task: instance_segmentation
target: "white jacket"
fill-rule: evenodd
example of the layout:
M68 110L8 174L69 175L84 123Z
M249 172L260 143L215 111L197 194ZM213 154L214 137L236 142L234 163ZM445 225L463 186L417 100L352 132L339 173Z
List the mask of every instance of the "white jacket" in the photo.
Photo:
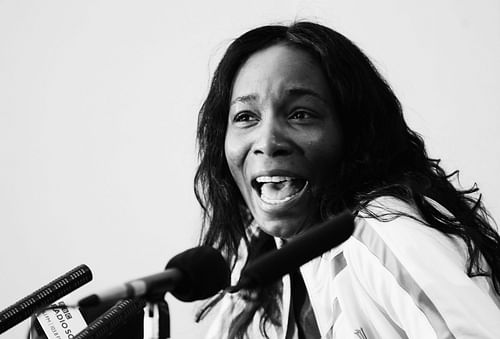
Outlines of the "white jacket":
M386 339L395 338L428 339L435 338L500 338L500 298L495 293L490 279L485 277L468 277L466 273L467 251L461 239L448 236L409 217L402 217L382 222L366 216L361 216L355 219L355 232L346 242L302 266L301 270L322 338ZM231 320L243 308L244 302L237 294L227 294L221 302L206 339L226 339ZM290 304L290 280L286 275L283 279L282 314L283 325L279 327L268 327L267 332L271 339L295 338L294 325L288 323ZM381 198L372 204L371 210L375 212L394 210L415 214L409 206L393 198ZM248 338L263 338L259 328L260 313L257 313L248 333ZM233 284L237 281L246 256L243 252L233 274Z

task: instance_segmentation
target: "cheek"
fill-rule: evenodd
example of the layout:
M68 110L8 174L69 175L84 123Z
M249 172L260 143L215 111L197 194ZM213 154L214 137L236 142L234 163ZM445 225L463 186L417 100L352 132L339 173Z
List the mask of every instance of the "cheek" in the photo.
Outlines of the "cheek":
M233 178L240 187L243 174L243 168L245 156L244 147L233 138L229 135L227 135L225 141L224 150L226 161Z
M321 181L335 173L336 173L342 158L343 150L343 139L341 134L336 131L322 135L318 140L312 142L308 145L311 162L315 169L316 175ZM335 178L327 178L330 180Z
M332 119L325 130L324 143L323 147L325 155L334 161L339 162L342 157L343 152L343 148L344 139L342 130L339 123L336 119Z

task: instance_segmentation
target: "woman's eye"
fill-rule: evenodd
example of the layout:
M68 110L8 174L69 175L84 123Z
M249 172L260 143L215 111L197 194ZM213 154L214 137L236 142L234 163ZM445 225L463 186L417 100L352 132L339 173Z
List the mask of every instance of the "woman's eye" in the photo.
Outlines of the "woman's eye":
M234 122L247 122L256 120L256 118L254 114L248 111L244 111L235 115L234 119Z
M299 110L294 112L288 117L291 119L308 119L314 116L310 113L310 112L302 110Z

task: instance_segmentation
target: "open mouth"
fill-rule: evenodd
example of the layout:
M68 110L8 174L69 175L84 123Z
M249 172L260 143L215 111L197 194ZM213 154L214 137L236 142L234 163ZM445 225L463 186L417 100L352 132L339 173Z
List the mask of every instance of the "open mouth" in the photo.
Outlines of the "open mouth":
M304 179L300 178L285 176L259 176L251 183L258 193L262 201L266 203L275 205L284 203L289 201L300 195L305 190L308 185L308 181Z

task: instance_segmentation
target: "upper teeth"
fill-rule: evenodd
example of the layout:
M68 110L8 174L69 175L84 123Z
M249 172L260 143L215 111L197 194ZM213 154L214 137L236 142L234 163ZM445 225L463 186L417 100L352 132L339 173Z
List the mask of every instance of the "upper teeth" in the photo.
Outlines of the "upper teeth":
M283 176L261 176L256 178L256 181L260 183L276 183L285 181L289 181L294 179L293 177Z

